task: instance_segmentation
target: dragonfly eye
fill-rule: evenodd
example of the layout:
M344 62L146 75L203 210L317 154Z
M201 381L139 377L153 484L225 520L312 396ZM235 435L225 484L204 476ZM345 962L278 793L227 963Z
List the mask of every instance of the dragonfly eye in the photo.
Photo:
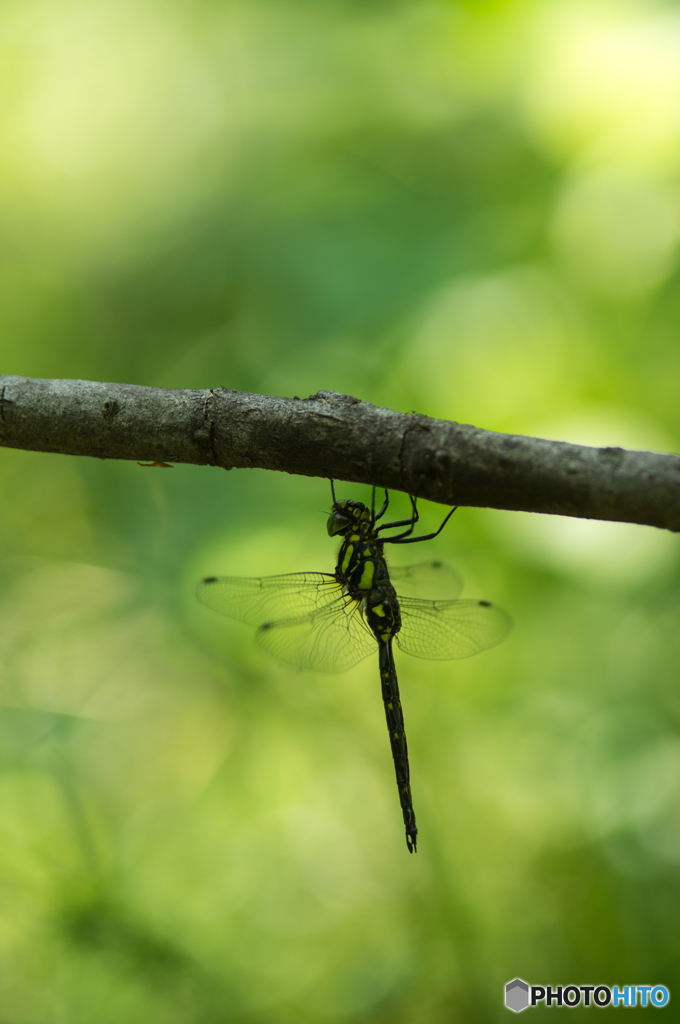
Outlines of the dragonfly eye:
M341 511L334 509L330 514L327 523L327 531L330 537L341 533L348 528L352 521L352 517Z

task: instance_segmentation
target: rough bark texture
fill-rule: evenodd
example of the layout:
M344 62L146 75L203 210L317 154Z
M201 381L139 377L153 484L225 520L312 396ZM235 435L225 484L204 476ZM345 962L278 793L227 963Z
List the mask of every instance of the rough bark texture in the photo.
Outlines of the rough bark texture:
M680 456L615 448L595 448L517 435L500 434L466 425L379 408L350 396L324 391L305 399L266 397L227 389L179 390L71 380L43 380L0 375L0 446L93 457L220 466L225 469L253 467L376 485L409 493L448 505L479 506L631 522L680 531Z

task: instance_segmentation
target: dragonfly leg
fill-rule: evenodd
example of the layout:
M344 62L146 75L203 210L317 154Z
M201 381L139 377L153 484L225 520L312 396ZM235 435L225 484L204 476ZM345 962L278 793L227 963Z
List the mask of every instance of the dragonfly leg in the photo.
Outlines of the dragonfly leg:
M373 523L382 518L386 511L388 507L389 503L389 497L388 492L389 491L385 490L385 500L382 507L380 511L377 515L373 514ZM375 498L375 487L374 489L373 496L373 501ZM373 507L374 510L374 504Z
M408 533L394 538L385 538L385 542L390 543L411 543L425 541L433 539L439 535L450 518L453 513L457 510L458 505L449 512L438 529L438 530L430 534L417 537L409 537Z
M410 528L406 532L397 536L400 537L404 537L409 535L413 530L416 524L419 520L419 514L417 510L416 500L413 496L409 495L412 505L412 514L410 519L401 521L396 521L379 527L376 533L379 533L381 530L403 526L407 526ZM390 538L391 541L396 538Z
M397 678L391 643L391 640L379 645L379 660L383 699L396 777L405 829L406 839L409 852L415 852L417 848L417 828L411 793L407 744Z

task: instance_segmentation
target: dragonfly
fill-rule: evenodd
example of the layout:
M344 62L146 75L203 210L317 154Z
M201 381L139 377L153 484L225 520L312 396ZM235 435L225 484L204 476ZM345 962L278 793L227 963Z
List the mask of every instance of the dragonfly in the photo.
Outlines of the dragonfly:
M437 560L389 570L384 553L385 544L411 544L432 540L440 534L456 508L451 509L437 531L420 536L413 535L419 516L416 499L411 495L411 518L377 525L389 509L388 491L379 512L375 512L375 487L371 507L357 500L336 500L334 485L331 481L332 507L327 522L327 533L342 540L334 573L305 572L252 578L221 576L206 577L197 585L197 599L216 612L257 627L256 642L283 664L324 672L343 672L377 651L382 694L408 850L417 851L417 829L411 790L408 751L393 646L407 654L424 659L443 660L469 657L500 643L512 629L512 620L504 610L486 600L458 599L463 583L457 572Z

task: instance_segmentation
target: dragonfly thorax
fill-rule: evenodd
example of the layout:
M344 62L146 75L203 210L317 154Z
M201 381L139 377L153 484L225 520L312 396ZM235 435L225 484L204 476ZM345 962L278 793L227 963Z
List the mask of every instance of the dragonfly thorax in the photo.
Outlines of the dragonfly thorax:
M385 642L396 635L401 627L401 619L398 600L390 579L383 551L384 543L376 534L371 514L365 506L358 502L337 502L330 517L347 518L347 525L340 524L336 532L345 534L338 556L335 574L345 593L359 604L363 618L379 642Z

